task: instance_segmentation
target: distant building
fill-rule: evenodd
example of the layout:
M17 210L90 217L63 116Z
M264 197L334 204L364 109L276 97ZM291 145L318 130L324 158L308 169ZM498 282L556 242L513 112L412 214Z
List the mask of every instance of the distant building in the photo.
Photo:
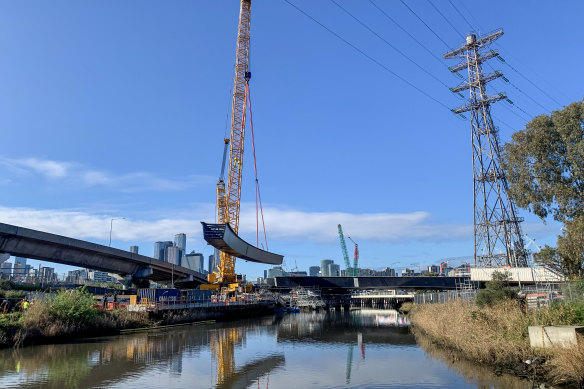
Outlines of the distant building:
M288 274L289 273L285 272L281 266L276 266L268 270L268 278L279 277L283 276L287 276Z
M257 285L261 285L264 284L264 278L262 277L257 277L256 283Z
M7 275L11 275L12 271L12 263L10 262L3 262L0 268L0 272L3 274Z
M215 258L215 254L211 254L208 258L208 272L209 274L217 270L217 264Z
M332 263L328 265L328 276L340 276L340 265Z
M89 279L94 282L97 283L108 283L113 282L115 281L113 277L111 277L108 273L103 271L102 271L93 270L89 271Z
M133 253L138 254L139 252L139 246L137 246L133 245L135 246L130 246L130 252Z
M391 268L387 267L386 268L378 272L377 272L379 276L395 277L396 275L396 270Z
M307 272L305 271L293 271L288 274L291 276L296 276L300 277L303 276L307 276Z
M74 284L83 284L87 282L89 278L89 271L86 269L81 269L77 270L69 271L65 279L66 282Z
M401 273L401 276L404 277L410 277L415 275L415 273L414 269L408 268L404 268Z
M185 255L182 267L183 266L195 271L205 274L204 261L204 255L201 253L196 253L192 250L191 253Z
M179 266L181 266L181 261L183 252L180 247L174 246L170 246L166 248L166 261L169 263Z
M309 274L312 278L313 277L319 276L320 268L319 266L310 266L309 269Z
M176 234L174 238L174 246L178 247L184 251L182 252L186 251L186 234L182 233L178 233L180 234Z
M428 273L434 273L438 274L440 270L440 267L436 265L429 265L427 271L428 269Z
M155 242L154 249L154 258L157 259L164 261L167 261L166 256L167 248L173 246L173 242L169 241L157 241L159 242Z
M266 269L264 269L263 274L265 275L263 276L264 280L267 278L268 278L268 270Z
M321 276L326 277L326 276L330 276L329 267L329 265L334 263L334 261L330 259L323 259L325 260L321 260L321 267L320 265L321 272Z
M39 267L38 272L36 275L42 282L53 282L57 281L57 276L55 273L54 268L50 267ZM35 269L30 269L33 270L37 270Z
M27 265L26 263L27 259L25 258L19 257L15 257L15 261L13 269L13 275L16 277L25 277L27 273Z

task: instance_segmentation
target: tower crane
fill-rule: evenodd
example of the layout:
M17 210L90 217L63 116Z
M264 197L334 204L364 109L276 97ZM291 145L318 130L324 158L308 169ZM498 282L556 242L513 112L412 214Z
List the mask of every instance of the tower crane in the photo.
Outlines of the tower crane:
M352 271L353 271L353 276L358 276L359 274L358 262L359 258L359 254L358 245L352 238L348 236L347 238L354 244L354 259Z

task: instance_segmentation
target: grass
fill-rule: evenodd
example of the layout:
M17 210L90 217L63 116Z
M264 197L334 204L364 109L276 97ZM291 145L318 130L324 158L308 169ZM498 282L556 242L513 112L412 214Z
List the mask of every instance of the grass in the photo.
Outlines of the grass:
M526 360L546 360L539 373L544 375L554 383L584 384L584 339L576 347L553 350L533 350L529 344L528 327L535 325L574 325L583 324L584 314L584 303L555 304L550 307L524 313L518 301L507 299L491 306L486 305L480 308L472 302L454 301L438 304L416 305L410 313L414 333L418 335L422 334L433 343L447 349L456 351L469 360L512 369L524 365Z

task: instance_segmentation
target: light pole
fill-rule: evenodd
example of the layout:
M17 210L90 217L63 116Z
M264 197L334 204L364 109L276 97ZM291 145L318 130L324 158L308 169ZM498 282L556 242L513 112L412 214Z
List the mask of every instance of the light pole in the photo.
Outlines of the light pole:
M116 220L120 220L127 219L124 217L121 217L117 218L112 218L110 221L110 226L109 243L109 247L111 247L112 234L113 226L113 221Z

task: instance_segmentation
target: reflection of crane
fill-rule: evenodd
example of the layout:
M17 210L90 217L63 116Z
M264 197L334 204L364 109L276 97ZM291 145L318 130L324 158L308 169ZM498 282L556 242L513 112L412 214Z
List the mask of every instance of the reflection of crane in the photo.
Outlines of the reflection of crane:
M235 371L234 347L242 338L238 328L234 327L234 328L221 329L211 332L212 336L210 345L212 354L217 360L217 385L223 382L228 378L234 375Z
M218 223L229 223L234 232L238 234L243 156L248 88L248 84L251 74L248 69L250 37L251 0L241 0L236 56L233 96L230 139L225 139L225 144L221 174L217 186L217 209ZM208 275L208 282L218 284L236 283L235 264L235 257L221 250L218 270ZM228 176L227 191L223 179L228 144L230 148L228 166Z
M347 249L342 229L341 224L338 224L338 230L340 241L346 268L346 275L349 276L354 276L354 270L351 266L349 260ZM355 253L358 255L358 252Z

